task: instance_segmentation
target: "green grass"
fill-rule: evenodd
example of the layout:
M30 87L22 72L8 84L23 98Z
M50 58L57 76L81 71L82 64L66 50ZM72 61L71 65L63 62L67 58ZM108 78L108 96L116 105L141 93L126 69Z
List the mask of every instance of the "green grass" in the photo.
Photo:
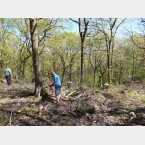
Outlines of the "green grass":
M6 126L8 124L5 122L0 120L0 126Z
M122 120L124 120L128 119L128 116L124 114L120 114L122 115L119 115L119 118Z
M141 101L145 106L145 96L143 96L141 97Z
M82 113L87 113L92 114L96 113L96 110L94 106L89 104L82 104L78 103L76 107L76 111L77 110Z
M75 126L75 122L69 118L66 117L66 118L61 119L60 123L58 123L62 126Z

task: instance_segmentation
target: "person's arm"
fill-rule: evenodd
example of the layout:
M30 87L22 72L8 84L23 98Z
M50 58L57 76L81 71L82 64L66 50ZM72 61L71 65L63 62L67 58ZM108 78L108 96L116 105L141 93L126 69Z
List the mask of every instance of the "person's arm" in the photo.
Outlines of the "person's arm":
M55 86L55 76L54 78L54 82L53 83L48 86L50 87Z
M55 83L51 83L53 84L49 84L49 87L51 87L55 85Z

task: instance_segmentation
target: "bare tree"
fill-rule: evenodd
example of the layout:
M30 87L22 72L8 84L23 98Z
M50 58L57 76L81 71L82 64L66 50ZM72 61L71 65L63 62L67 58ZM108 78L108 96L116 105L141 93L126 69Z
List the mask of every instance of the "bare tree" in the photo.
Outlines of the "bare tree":
M84 18L80 19L82 18L78 18L78 20L70 19L72 21L78 24L80 37L81 41L81 67L80 80L80 84L81 88L83 88L84 74L84 47L86 35L88 28L90 20L91 19Z
M124 19L119 22L118 23L118 19L116 18L111 18L105 19L107 18L100 18L102 19L97 19L95 25L97 28L104 36L106 44L107 58L108 79L108 82L111 86L111 80L113 72L113 64L112 66L113 58L114 44L115 36L119 27L125 20L126 19Z

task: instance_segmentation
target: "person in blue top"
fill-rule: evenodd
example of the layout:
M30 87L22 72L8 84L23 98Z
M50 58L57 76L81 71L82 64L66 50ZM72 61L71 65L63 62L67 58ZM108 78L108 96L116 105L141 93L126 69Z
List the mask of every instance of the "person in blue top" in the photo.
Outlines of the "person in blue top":
M57 99L58 103L61 97L61 81L59 75L57 75L53 70L50 75L52 76L50 77L53 77L54 82L48 86L50 87L55 86L55 95Z
M12 79L12 73L11 69L7 66L4 72L5 78L7 82L8 85L10 86L12 82L11 77Z

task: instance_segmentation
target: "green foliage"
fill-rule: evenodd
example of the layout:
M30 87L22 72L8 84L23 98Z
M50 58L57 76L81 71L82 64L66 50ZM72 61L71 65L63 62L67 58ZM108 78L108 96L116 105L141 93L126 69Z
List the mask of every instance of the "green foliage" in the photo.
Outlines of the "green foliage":
M31 104L28 106L26 106L21 109L21 112L30 113L31 113L35 110L36 106L35 104Z
M88 87L92 87L93 83L93 76L89 74L89 76L88 74L85 78L85 82Z
M21 112L27 113L30 112L30 108L28 107L23 107L21 110Z
M77 84L80 80L80 53L81 43L79 34L69 31L65 29L66 26L73 29L73 23L67 19L60 19L42 18L37 20L38 25L39 45L40 55L43 80L45 81L48 77L48 73L54 69L60 76L62 80L62 77L64 82L63 85L65 85L70 79ZM30 83L34 75L32 57L32 49L30 37L29 19L25 18L13 19L1 18L0 21L0 78L4 78L4 70L6 65L10 66L15 77L16 75L15 81L24 80ZM124 81L133 76L139 78L144 81L145 79L144 51L135 46L129 39L123 38L119 38L115 37L114 42L113 58L111 68L112 66L112 80L113 84L123 83ZM96 30L90 26L88 30L87 36L85 41L84 54L84 84L92 88L94 79L94 69L96 69L96 76L95 85L97 88L99 81L98 76L102 70L100 69L105 69L106 71L103 75L103 84L107 82L108 78L107 71L107 59L106 42L104 38L104 34L100 33L96 36ZM144 45L144 37L141 35L135 34L132 38L140 44ZM108 29L109 23L108 24L109 19L105 19L108 21L104 21L104 30L106 31L106 35L110 38L110 30ZM91 22L96 22L96 20L100 23L99 27L101 28L101 19L92 19L91 18ZM122 19L118 19L117 22L118 22ZM44 39L40 39L44 37L45 35Z
M31 104L30 108L33 110L37 107L36 106L35 104Z
M86 103L82 104L83 103L78 103L76 107L76 110L84 114L87 113L92 114L96 113L96 110L94 106Z

